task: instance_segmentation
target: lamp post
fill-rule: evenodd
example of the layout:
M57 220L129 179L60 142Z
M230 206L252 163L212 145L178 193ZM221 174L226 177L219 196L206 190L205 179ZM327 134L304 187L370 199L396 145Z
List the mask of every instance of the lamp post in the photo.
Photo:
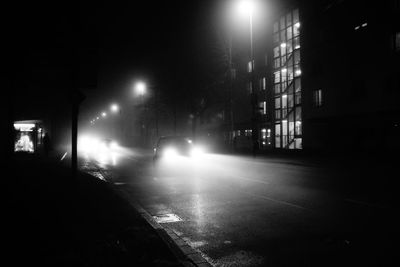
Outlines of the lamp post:
M110 105L110 109L111 113L115 114L119 113L120 109L118 105L115 103L114 103ZM117 137L116 130L118 123L116 120L117 119L114 119L113 128L112 133L113 131L113 137L115 138Z
M146 141L144 133L145 124L144 123L145 110L144 101L144 95L146 92L147 87L145 83L141 81L139 82L137 82L135 86L135 91L138 96L139 94L140 99L141 111L142 109L141 116L141 121L140 125L141 129L141 136L143 144L146 144Z
M252 141L253 145L252 150L255 157L258 148L257 145L258 138L257 119L257 103L258 99L256 90L255 88L256 84L255 77L254 59L253 36L253 22L254 4L254 0L242 0L239 4L239 8L241 12L245 12L248 17L249 24L250 50L250 62L249 66L251 86L250 87L251 93L250 91L251 113Z

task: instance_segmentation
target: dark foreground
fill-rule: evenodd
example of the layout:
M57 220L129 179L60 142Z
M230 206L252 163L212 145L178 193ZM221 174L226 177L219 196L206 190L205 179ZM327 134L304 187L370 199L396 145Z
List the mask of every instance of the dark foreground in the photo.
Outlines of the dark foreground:
M7 172L3 172L2 179L6 186L3 191L5 199L5 212L2 216L4 234L2 239L6 258L2 258L10 266L42 266L46 265L57 266L180 266L179 262L155 231L128 202L121 198L110 188L108 184L87 174L80 173L76 182L72 180L66 167L47 159L23 156L7 167Z

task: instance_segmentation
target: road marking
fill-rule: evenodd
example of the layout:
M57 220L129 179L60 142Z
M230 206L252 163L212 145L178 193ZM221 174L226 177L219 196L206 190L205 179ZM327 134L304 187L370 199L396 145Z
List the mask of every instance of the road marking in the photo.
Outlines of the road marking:
M264 181L258 180L247 178L242 177L238 176L239 177L232 176L230 177L234 179L235 178L236 178L240 179L254 182L263 184L268 185L270 184L270 182L266 182Z
M299 205L284 201L275 199L261 195L254 194L245 192L240 192L242 193L251 196L256 197L274 202L301 209L303 209L302 210L313 211L309 209ZM257 180L241 177L236 177L239 179L246 180L259 183L268 185L269 183L270 182L266 182L258 180Z
M300 209L308 211L313 211L309 209L299 205L284 201L271 198L265 196L259 195L249 193L245 193L243 194L249 195L255 197L256 197L267 200L281 204L289 206Z

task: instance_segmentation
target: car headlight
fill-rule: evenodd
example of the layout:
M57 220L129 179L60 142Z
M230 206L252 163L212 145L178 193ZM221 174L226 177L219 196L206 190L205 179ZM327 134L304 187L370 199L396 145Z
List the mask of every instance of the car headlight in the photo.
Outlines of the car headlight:
M198 146L194 146L191 150L190 153L190 155L195 157L200 156L204 154L204 150L203 148Z
M163 156L170 157L174 157L178 156L178 153L176 149L172 147L167 148L165 149L163 154L165 155Z

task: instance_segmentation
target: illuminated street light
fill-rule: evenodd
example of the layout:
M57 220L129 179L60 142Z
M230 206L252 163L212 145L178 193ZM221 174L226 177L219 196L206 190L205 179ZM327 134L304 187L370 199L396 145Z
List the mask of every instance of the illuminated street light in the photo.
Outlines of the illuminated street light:
M102 112L101 116L104 118L108 115L107 114L106 112Z
M237 7L239 12L245 15L252 15L254 11L254 2L251 0L242 0L238 3Z
M118 112L119 108L120 107L116 104L112 104L110 107L110 110L114 113Z
M255 9L255 4L254 0L242 0L237 4L238 12L247 16L249 20L250 50L250 59L251 79L251 84L254 85L256 84L255 77L254 61L253 36L253 17ZM258 129L257 131L256 119L257 115L256 106L258 99L256 91L254 88L251 88L251 101L252 117L251 121L252 133L252 139L254 143L258 139L257 135ZM255 147L253 144L253 153L255 153Z
M140 81L135 84L135 93L140 96L141 108L142 108L141 125L141 134L144 143L146 142L145 133L145 125L144 118L145 108L144 99L144 95L146 92L146 85L144 82Z
M135 86L135 90L136 94L141 95L139 96L143 96L146 92L146 84L143 82L137 82Z

